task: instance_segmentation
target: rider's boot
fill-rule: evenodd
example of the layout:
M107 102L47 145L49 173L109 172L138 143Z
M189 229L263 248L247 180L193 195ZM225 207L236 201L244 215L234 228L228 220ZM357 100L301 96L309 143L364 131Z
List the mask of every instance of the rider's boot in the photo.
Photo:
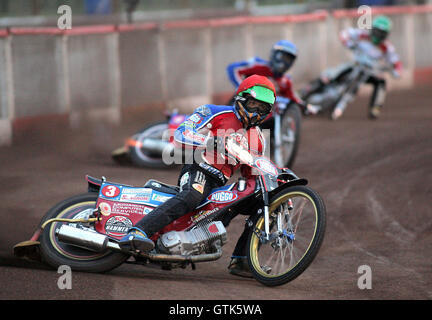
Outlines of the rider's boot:
M333 111L331 115L331 119L334 120L336 120L341 117L343 113L346 106L346 104L343 104L339 103Z
M332 120L337 120L343 113L349 103L353 100L355 92L352 92L352 89L351 91L344 94L339 101L333 111L331 115Z
M321 110L322 108L320 106L309 104L307 104L304 113L306 115L314 115L318 114Z
M249 278L253 278L253 276L250 270L248 265L247 258L245 257L232 257L229 265L228 268L230 274L242 277Z
M368 115L370 119L376 119L380 116L381 110L381 106L377 105L374 106L369 109L369 113Z
M137 227L132 227L134 228L129 229L128 233L124 237L119 240L119 244L122 250L129 251L134 251L138 250L142 252L148 252L152 250L155 246L153 241L147 237L146 233Z

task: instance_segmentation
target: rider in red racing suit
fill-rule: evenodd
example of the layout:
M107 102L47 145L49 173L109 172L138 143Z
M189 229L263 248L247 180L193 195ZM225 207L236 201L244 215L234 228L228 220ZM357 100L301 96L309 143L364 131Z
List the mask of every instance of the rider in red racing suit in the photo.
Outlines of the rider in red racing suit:
M237 169L241 169L241 174L245 177L249 177L251 173L250 167L241 164L219 152L224 149L221 134L239 133L247 139L245 144L251 153L260 155L264 153L265 141L261 131L257 126L271 113L276 96L274 85L266 77L255 75L245 79L238 87L234 106L202 105L177 128L174 134L175 143L180 147L191 148L201 152L194 152L192 162L183 166L179 178L180 192L174 197L169 199L140 220L119 242L121 247L126 250L136 249L147 252L154 248L154 243L150 238L164 227L194 209L210 194L211 190L224 185ZM238 241L229 267L232 274L248 276L245 260L245 248L247 233L246 228Z
M277 95L288 98L300 106L304 113L317 113L316 107L306 103L295 93L291 77L287 73L296 60L298 53L297 47L291 41L285 40L280 40L274 44L271 50L269 62L259 57L254 57L248 60L231 63L227 68L227 73L230 80L237 89L241 81L245 78L255 74L265 76L274 81L277 89Z

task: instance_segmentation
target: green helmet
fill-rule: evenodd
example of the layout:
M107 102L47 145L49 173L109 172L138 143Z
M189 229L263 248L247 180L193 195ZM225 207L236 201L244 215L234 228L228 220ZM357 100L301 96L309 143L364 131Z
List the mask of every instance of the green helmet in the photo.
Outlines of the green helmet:
M392 23L390 19L388 17L380 15L381 16L378 16L373 20L371 34L370 32L371 40L375 45L379 45L381 43L386 39L392 28Z

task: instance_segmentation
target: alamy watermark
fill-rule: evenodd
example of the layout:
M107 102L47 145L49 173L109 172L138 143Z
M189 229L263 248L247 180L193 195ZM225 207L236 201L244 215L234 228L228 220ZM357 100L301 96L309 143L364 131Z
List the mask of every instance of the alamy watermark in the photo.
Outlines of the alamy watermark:
M357 21L357 25L359 29L371 29L372 27L372 8L366 5L362 5L358 7L357 12L360 16Z
M58 267L57 273L62 274L58 279L57 281L57 285L60 290L65 290L65 289L69 290L72 289L72 271L70 266L66 265L62 265Z
M57 13L61 15L58 19L57 21L57 25L59 29L64 30L68 30L72 29L72 10L70 6L68 5L62 5L58 7Z
M372 271L370 266L366 265L362 265L358 267L357 273L362 275L358 278L357 284L358 288L362 290L367 289L372 289Z

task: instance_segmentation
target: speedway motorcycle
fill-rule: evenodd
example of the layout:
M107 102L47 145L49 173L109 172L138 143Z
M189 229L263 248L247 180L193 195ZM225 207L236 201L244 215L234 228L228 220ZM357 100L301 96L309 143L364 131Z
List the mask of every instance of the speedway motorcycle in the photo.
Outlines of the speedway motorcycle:
M383 72L393 70L390 66L380 61L379 57L375 57L365 48L362 47L367 45L361 43L352 49L354 54L354 61L349 63L345 63L335 68L329 69L324 71L319 79L312 81L306 89L300 91L301 98L306 102L320 107L319 113L329 113L331 118L335 120L341 116L349 103L353 100L360 86L367 81L370 76L376 76ZM325 79L326 85L322 86L321 83L322 79Z
M164 162L162 158L162 154L170 154L174 153L173 133L181 123L185 120L188 115L179 113L176 111L166 114L166 120L148 125L127 139L122 147L115 149L112 153L112 157L118 164L133 164L140 167L159 168L166 168L171 165ZM278 167L292 167L299 147L302 112L299 107L287 98L281 97L277 97L274 111L260 127L264 129L270 129L271 135L270 139L271 157ZM227 104L232 105L233 99Z
M15 256L39 259L56 268L61 265L68 265L74 270L89 272L106 272L124 263L145 264L157 264L164 269L185 268L190 264L194 270L196 263L218 260L222 255L222 248L228 241L226 226L238 214L249 215L246 225L249 231L247 246L247 261L255 279L264 285L271 286L283 285L300 275L311 263L319 251L325 233L326 219L325 206L319 194L307 186L307 180L300 178L290 169L277 167L268 158L253 156L235 135L225 137L225 148L230 157L251 167L254 173L249 179L241 178L233 184L213 189L208 197L194 210L176 220L152 236L156 248L147 253L136 251L123 251L117 243L134 224L156 207L179 192L178 187L150 179L143 187L136 187L87 176L88 193L71 197L57 204L48 211L31 239L17 244L14 248Z

